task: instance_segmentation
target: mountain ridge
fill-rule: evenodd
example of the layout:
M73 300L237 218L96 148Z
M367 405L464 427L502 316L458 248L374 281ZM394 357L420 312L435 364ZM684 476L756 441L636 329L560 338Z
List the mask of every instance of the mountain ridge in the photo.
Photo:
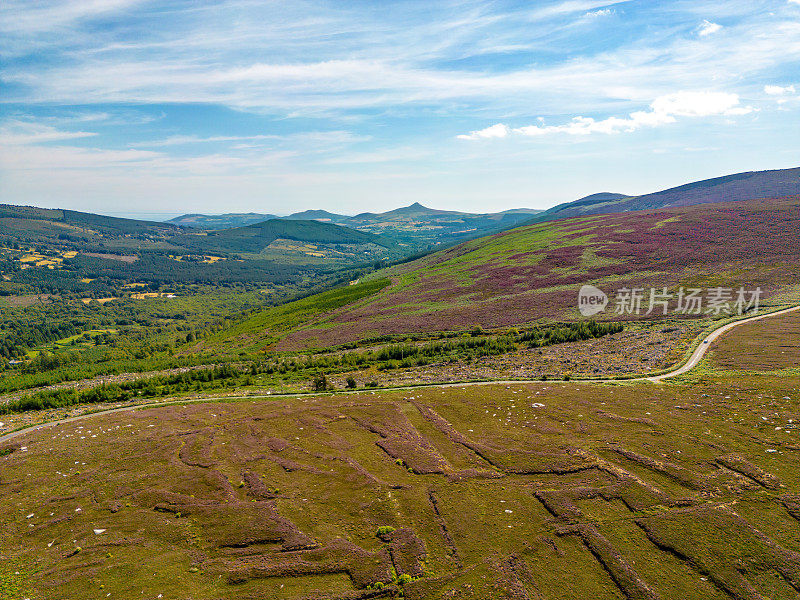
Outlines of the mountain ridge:
M533 217L529 222L534 223L585 215L606 214L631 211L670 208L768 198L779 198L800 193L800 167L795 168L742 172L687 183L655 192L634 196L627 196L604 193L590 195L575 201L555 206Z

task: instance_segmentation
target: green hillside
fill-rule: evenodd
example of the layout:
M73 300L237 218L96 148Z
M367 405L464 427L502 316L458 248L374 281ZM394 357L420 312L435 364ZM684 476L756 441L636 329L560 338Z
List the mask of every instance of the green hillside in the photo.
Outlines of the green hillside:
M205 285L260 284L294 285L302 282L302 289L306 290L333 280L348 280L349 274L330 274L341 269L356 269L351 278L358 277L364 265L401 258L410 253L409 249L370 233L316 221L273 220L233 229L206 231L164 223L124 219L74 211L0 205L0 296L16 297L37 294L78 294L88 298L117 298L136 293L175 292L176 287L161 291L160 286L195 284Z
M227 213L220 215L188 214L171 219L167 222L172 224L199 229L215 230L220 229L227 229L244 226L276 218L277 215L256 213Z
M183 228L169 224L120 218L68 210L52 209L7 205L0 205L0 234L2 238L33 242L60 241L71 241L87 243L116 242L119 247L127 247L133 244L130 240L136 240L142 244L162 242L182 233Z
M589 217L531 225L473 241L376 273L370 277L391 279L393 284L364 301L315 317L315 321L283 334L278 349L331 346L384 335L468 329L476 325L491 328L545 321L578 319L577 296L580 286L591 282L610 294L621 288L745 286L749 288L761 287L766 299L797 290L796 266L800 261L800 196L765 203L758 201ZM216 338L221 347L236 343L233 336ZM260 320L257 316L249 323L257 339ZM601 318L615 318L613 303Z
M283 239L324 244L341 244L354 245L371 244L387 248L391 246L390 242L378 236L336 225L314 221L274 219L242 227L198 234L191 233L175 237L173 243L183 246L220 252L249 253L259 253L277 239Z

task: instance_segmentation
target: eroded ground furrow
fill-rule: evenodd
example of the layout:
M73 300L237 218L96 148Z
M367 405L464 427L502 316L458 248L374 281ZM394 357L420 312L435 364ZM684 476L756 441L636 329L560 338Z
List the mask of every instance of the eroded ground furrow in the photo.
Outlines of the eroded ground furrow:
M0 553L34 567L30 579L46 597L85 598L87 589L114 597L169 596L212 600L400 597L427 600L443 598L561 600L588 597L599 600L728 600L800 597L800 483L794 430L781 424L795 418L794 379L766 389L763 380L742 379L692 388L551 383L440 390L304 398L289 400L179 406L103 416L28 435L24 442L0 448Z

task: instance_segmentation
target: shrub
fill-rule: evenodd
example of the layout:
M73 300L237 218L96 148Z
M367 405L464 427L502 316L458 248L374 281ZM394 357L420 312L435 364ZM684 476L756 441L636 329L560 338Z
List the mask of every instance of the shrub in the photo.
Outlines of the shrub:
M313 385L314 391L324 391L330 389L330 385L327 378L323 373L314 378Z
M386 526L381 526L377 529L376 536L379 537L393 533L397 529L392 526L384 525Z
M346 387L349 389L355 389L357 386L356 380L351 376L348 376L346 380Z

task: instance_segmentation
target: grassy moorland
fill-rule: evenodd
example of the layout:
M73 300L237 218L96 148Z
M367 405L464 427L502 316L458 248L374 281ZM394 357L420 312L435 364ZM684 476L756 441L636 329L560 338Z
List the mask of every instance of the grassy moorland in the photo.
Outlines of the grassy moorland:
M0 447L0 583L0 598L155 597L209 599L503 598L549 600L596 599L732 599L796 598L800 589L800 498L797 375L770 377L742 372L735 375L710 374L700 381L655 386L647 383L605 385L564 382L339 395L170 406L106 415L35 432Z
M800 368L800 335L796 335L800 328L800 314L794 312L779 319L759 321L744 325L734 330L722 338L715 346L711 355L711 363L719 369L732 370L743 369L751 371L766 372Z
M276 344L271 336L263 338L264 344L282 350L331 346L373 337L421 332L463 330L478 325L486 328L505 327L538 321L577 320L577 290L585 283L593 283L610 294L623 287L731 287L762 288L767 302L785 302L788 294L797 294L796 268L800 255L796 241L800 235L800 197L588 217L538 224L475 240L369 276L391 279L392 284L366 299L324 314L283 335ZM220 347L233 343L249 329L249 341L258 341L264 317L254 316L227 335L223 333L214 338ZM613 317L613 300L606 317Z

